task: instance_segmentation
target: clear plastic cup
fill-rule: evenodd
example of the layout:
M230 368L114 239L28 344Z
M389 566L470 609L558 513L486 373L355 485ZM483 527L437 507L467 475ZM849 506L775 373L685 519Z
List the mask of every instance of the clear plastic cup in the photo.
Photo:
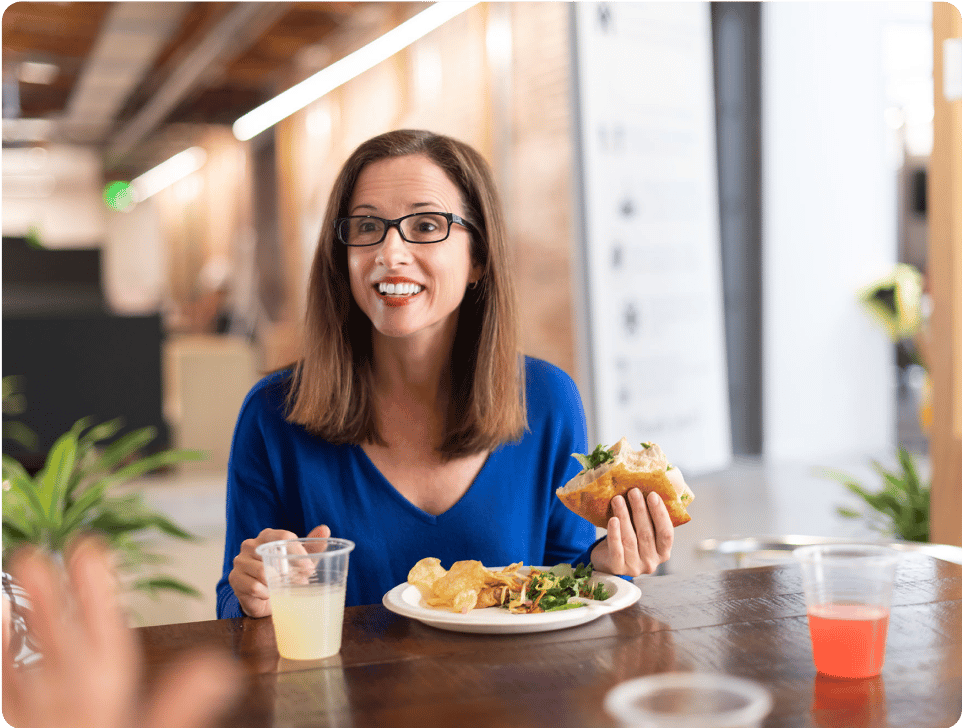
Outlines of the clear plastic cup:
M886 546L859 544L838 544L810 546L797 549L793 553L801 566L815 668L822 674L843 678L869 678L880 674L883 665L890 607L896 569L901 552Z
M339 652L341 644L349 554L356 544L348 540L333 538L300 538L261 544L256 550L263 560L270 598L273 622L278 651L283 658L295 660L308 660L329 657Z
M620 684L607 693L604 703L605 710L625 728L759 728L773 706L771 695L764 686L746 679L723 674L690 672L670 672L633 679Z

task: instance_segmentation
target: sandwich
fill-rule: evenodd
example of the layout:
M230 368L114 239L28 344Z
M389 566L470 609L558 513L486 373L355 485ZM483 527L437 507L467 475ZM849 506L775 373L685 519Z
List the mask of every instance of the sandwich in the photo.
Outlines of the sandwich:
M582 471L555 492L568 508L600 528L605 528L612 515L611 499L618 495L626 495L629 490L638 487L646 497L650 492L657 492L665 504L674 527L692 520L686 509L694 499L694 495L688 487L680 471L669 463L665 455L658 445L653 443L642 443L639 450L634 450L625 437L608 449L599 444L590 455L572 454L583 466Z

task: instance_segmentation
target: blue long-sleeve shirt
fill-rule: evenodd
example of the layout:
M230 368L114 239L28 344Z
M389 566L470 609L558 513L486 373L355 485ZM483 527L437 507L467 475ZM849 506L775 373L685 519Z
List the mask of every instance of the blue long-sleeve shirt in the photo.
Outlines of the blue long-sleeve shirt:
M584 409L575 384L567 374L545 361L526 358L527 431L519 442L502 445L493 451L463 497L446 512L435 516L413 505L390 484L358 445L333 445L284 420L284 396L291 372L270 374L255 385L243 402L234 435L228 469L225 557L222 577L217 586L217 612L219 619L244 615L227 578L243 540L257 536L263 528L287 529L302 537L319 524L327 524L333 536L351 540L357 545L350 555L346 605L377 603L388 590L405 581L410 568L423 557L437 556L446 569L457 560L476 559L488 566L501 566L520 561L526 564L588 563L595 538L595 527L566 508L554 493L581 469L571 454L588 452Z

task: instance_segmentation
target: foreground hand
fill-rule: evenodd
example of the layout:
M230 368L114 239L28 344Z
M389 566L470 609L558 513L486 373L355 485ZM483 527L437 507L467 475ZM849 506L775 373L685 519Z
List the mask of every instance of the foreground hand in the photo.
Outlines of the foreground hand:
M36 664L26 668L16 668L4 634L2 691L4 718L17 728L203 728L212 724L235 693L240 673L229 657L215 653L199 653L180 659L159 677L156 690L145 700L141 700L141 656L133 633L127 628L118 599L108 552L97 540L87 539L78 543L68 558L66 579L47 557L36 551L16 553L10 572L27 593L32 607L24 616L34 642L42 657Z
M280 540L297 539L297 535L290 531L277 529L263 529L256 538L244 540L241 545L241 552L233 559L233 567L228 576L228 581L237 597L243 612L251 617L259 618L271 615L271 610L263 562L255 549L262 544ZM314 528L306 537L313 538L330 538L330 529L325 524Z
M633 489L627 493L627 497L617 496L611 500L613 515L608 521L607 537L594 548L591 555L592 563L597 570L619 575L636 576L654 572L660 564L670 559L674 530L670 517L662 499L655 493L649 494L647 501L639 489Z

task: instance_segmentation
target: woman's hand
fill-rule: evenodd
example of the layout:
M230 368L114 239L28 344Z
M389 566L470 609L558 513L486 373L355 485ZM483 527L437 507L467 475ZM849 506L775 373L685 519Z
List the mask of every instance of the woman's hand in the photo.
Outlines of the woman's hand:
M3 717L19 728L201 728L212 725L232 699L242 678L240 671L227 655L203 650L182 658L158 676L153 692L145 699L141 692L142 659L136 639L127 626L116 593L116 580L110 567L110 554L98 540L87 539L78 543L67 559L67 579L47 556L35 550L18 552L13 558L11 573L29 597L31 607L24 615L33 642L42 656L33 666L16 668L6 633L3 639ZM5 634L10 625L4 621Z
M626 498L619 495L611 500L613 515L607 526L607 537L592 550L591 559L595 569L613 574L633 576L652 573L662 563L669 559L673 542L674 529L666 507L660 496L653 492L648 495L647 501L638 488L629 491Z
M297 535L287 530L271 529L263 529L256 538L244 540L241 545L241 552L233 559L233 567L228 577L228 581L239 601L241 608L248 616L258 618L270 615L271 611L263 561L256 552L256 548L264 543L281 540L296 539ZM324 524L314 528L306 537L313 538L326 538L331 536L330 528Z

